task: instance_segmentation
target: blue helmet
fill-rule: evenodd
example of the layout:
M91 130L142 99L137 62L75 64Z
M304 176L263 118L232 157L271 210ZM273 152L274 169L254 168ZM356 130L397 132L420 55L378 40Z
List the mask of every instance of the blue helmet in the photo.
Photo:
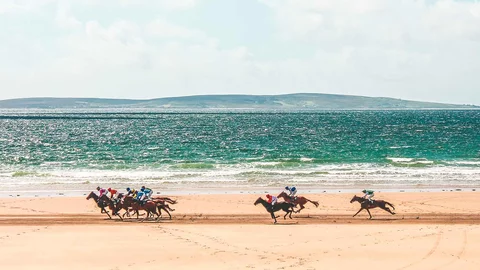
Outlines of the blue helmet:
M127 191L131 191L131 190L128 186L126 189Z
M140 190L143 192L145 189L143 186Z
M289 187L287 186L284 188L287 190L289 190Z

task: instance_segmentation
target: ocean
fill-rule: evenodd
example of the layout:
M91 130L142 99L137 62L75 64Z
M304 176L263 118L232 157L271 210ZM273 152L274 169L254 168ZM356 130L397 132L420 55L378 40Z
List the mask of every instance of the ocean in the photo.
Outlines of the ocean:
M439 188L477 188L480 182L480 110L428 110L277 112L213 110L188 111L160 110L73 110L0 110L0 180L3 192L24 191L79 191L92 190L98 185L121 189L146 185L162 191L267 189L294 185L306 189L374 188L378 189Z

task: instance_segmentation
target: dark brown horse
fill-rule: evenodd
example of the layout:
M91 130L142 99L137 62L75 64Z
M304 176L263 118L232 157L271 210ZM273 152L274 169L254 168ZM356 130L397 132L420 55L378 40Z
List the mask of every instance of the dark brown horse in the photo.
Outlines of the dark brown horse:
M149 218L151 213L156 215L158 220L160 216L158 212L157 211L157 203L156 203L152 201L147 201L142 204L135 200L130 196L126 196L123 201L123 207L127 207L127 209L131 208L131 209L137 213L137 220L139 217L139 210L142 210L147 212L147 213L146 217L141 221L145 221L148 217ZM130 211L130 210L127 210L127 212Z
M298 205L300 205L300 209L297 211L293 211L296 213L300 213L301 210L305 208L304 205L308 202L309 202L315 205L315 207L318 207L319 203L316 201L312 201L306 198L307 197L299 196L294 199L296 200L292 200L291 197L284 192L282 192L276 197L281 198L283 198L286 202L291 203L296 207Z
M105 207L109 206L109 202L110 200L105 195L100 198L100 200L99 201L99 196L92 191L86 198L87 200L92 199L94 199L97 205L101 210L101 213L106 213L111 220L111 217L107 210L106 211Z
M274 224L277 223L277 216L274 215L274 212L281 210L285 211L286 213L283 218L286 219L286 216L289 215L289 218L292 219L291 215L293 211L293 205L289 203L285 202L278 202L272 206L272 205L260 197L254 202L254 205L261 204L264 206L267 211L271 214L271 218L274 219Z
M395 213L388 207L386 205L390 206L394 210L395 210L394 206L390 203L386 201L380 200L373 200L371 203L368 199L354 195L355 196L351 199L350 203L352 203L355 201L359 202L361 206L360 210L354 215L352 216L354 217L360 212L364 209L367 210L368 213L370 217L371 220L372 216L369 210L370 209L378 207L388 212L393 215L395 215Z

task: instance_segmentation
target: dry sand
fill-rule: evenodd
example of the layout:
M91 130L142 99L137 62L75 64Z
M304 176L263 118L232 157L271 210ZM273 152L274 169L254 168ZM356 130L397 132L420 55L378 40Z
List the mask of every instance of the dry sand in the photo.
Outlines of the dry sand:
M171 220L164 214L159 222L148 221L141 223L132 218L122 222L115 217L112 221L105 218L92 201L88 201L83 198L22 198L0 199L0 269L158 269L168 267L179 269L347 269L358 268L381 269L480 269L480 192L420 192L414 193L380 193L375 196L395 204L397 215L393 216L379 209L372 210L373 220L368 220L368 214L363 212L353 219L352 215L359 209L358 203L348 203L354 194L307 194L308 198L320 202L318 209L309 203L301 214L294 214L292 220L280 218L275 226L263 207L253 203L259 195L199 195L177 196L178 204L171 206L176 209Z

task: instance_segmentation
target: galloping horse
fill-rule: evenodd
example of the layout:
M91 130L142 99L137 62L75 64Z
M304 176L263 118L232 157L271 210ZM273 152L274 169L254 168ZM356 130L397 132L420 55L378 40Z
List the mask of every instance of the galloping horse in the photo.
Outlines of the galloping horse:
M176 209L170 208L170 206L165 202L169 202L173 204L174 204L178 203L176 201L166 197L162 198L155 198L152 200L156 203L159 215L160 217L162 214L161 210L163 209L169 216L170 221L172 218L171 214L170 214L169 210L173 212Z
M135 202L131 196L126 196L124 199L123 203L123 207L131 207L137 214L137 220L139 216L139 210L143 210L147 212L147 215L142 221L146 220L150 215L150 213L157 215L157 220L158 220L160 216L156 209L158 204L152 201L147 201L142 205L136 201Z
M289 196L284 192L283 191L276 197L281 198L282 198L288 203L292 203L295 207L298 205L300 205L300 209L297 211L293 211L296 213L300 213L301 210L305 208L304 205L308 202L309 202L315 205L315 207L318 207L319 203L316 201L312 201L302 196L298 196L295 200L292 200L290 196Z
M286 219L286 216L289 215L289 218L292 219L291 215L293 211L293 205L289 203L285 202L278 202L272 206L272 205L260 197L255 201L254 205L261 204L264 206L267 211L271 214L271 218L274 219L274 224L277 223L277 216L274 215L274 212L281 210L285 211L286 213L283 218Z
M109 206L109 201L108 197L104 196L101 197L99 201L99 196L92 191L86 198L88 200L92 198L93 199L94 199L97 205L101 210L101 213L106 213L111 220L111 217L109 213L105 209L106 206Z
M364 209L367 210L368 213L370 217L371 220L372 216L369 210L370 209L378 207L388 212L393 215L395 215L395 214L389 207L385 206L388 205L394 209L392 210L395 210L394 206L390 203L386 201L380 200L375 200L371 203L368 199L354 195L355 196L351 199L350 203L352 203L355 201L359 202L361 206L360 210L354 215L352 216L354 217L360 212Z

